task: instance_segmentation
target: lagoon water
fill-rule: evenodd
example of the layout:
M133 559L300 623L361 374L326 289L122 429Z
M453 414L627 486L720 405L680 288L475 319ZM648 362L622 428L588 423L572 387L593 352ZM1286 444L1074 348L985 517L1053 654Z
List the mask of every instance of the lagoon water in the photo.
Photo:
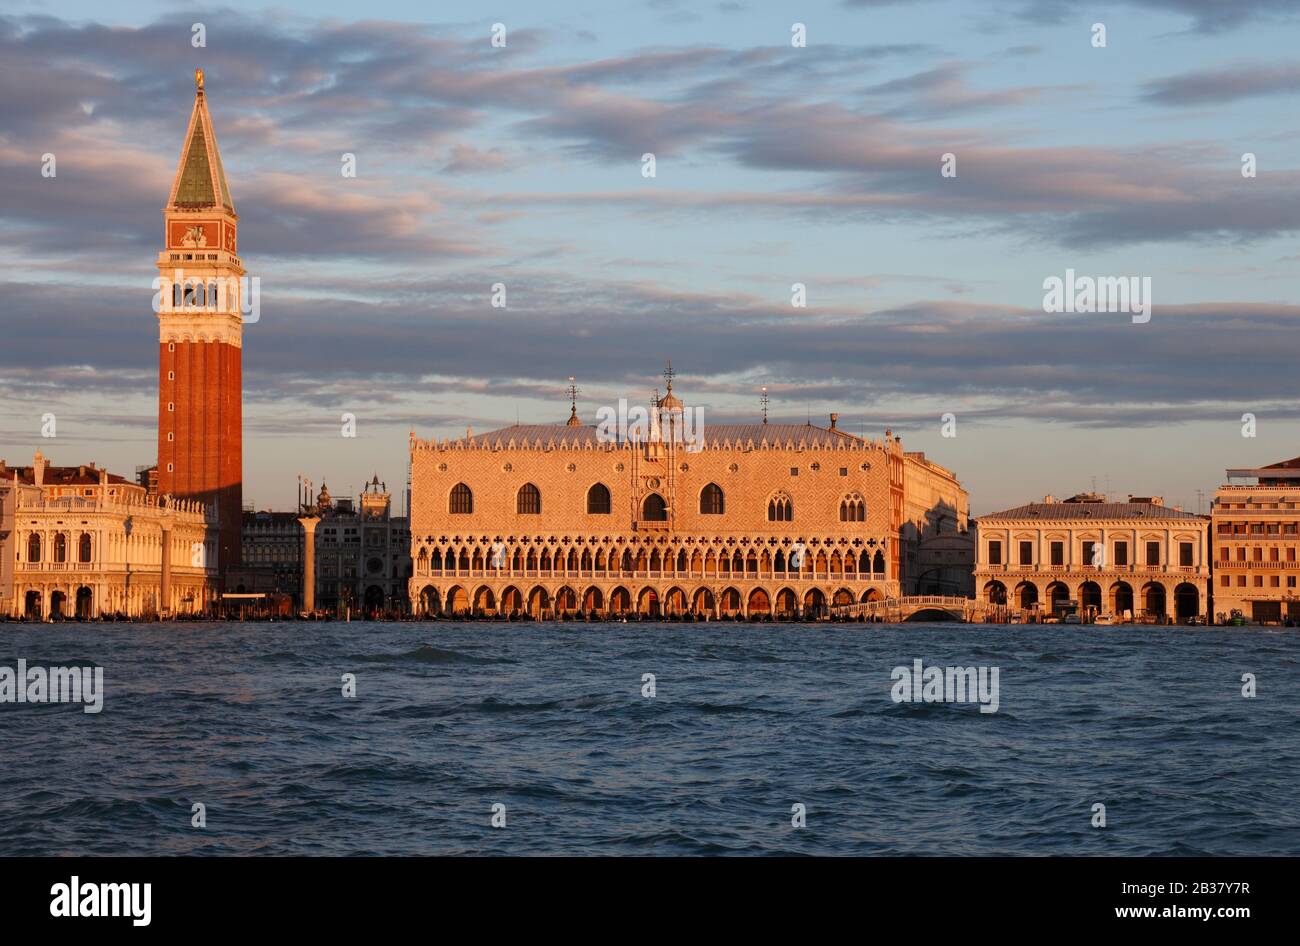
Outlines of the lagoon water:
M1300 632L1292 629L946 625L354 623L0 625L0 666L93 664L104 668L104 707L96 716L75 705L0 704L0 855L53 854L638 854L971 854L1300 854ZM999 667L999 712L981 715L976 704L893 703L891 670L919 658L929 665ZM1256 674L1258 697L1242 697L1242 674ZM356 699L343 698L341 675L356 674ZM195 802L206 806L207 828L190 826ZM1093 805L1106 805L1106 828L1092 828ZM790 826L795 804L806 807L806 828ZM656 696L642 696L643 674L654 674ZM505 805L505 828L490 824L495 804Z

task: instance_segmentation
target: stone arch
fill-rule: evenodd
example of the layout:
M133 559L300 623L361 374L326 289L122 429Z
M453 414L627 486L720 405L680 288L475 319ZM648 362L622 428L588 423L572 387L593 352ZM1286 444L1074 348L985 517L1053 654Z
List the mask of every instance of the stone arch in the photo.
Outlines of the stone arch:
M742 600L741 595L738 589L729 586L722 591L720 603L720 610L723 615L740 614L742 606Z
M657 617L660 613L660 604L657 590L649 586L645 586L639 591L637 599L637 610L640 614Z
M551 607L551 595L544 587L537 585L532 588L528 596L528 612L535 618L542 618Z
M1126 611L1131 615L1134 610L1134 594L1132 586L1127 581L1115 581L1110 588L1111 611L1117 618L1123 616Z
M583 596L583 610L588 611L599 611L604 609L604 595L597 586L593 585L588 587Z
M473 601L473 609L478 612L491 613L495 611L495 597L490 587L484 585L475 590Z
M820 616L825 612L826 604L826 599L824 594L820 589L812 588L805 593L803 605L805 614L812 616Z
M609 489L602 483L597 482L590 487L587 492L587 513L597 515L607 515L611 513L611 495Z
M1173 591L1175 618L1181 623L1200 614L1200 592L1196 585L1187 582L1182 582L1175 587Z
M995 605L1005 605L1007 602L1007 589L1003 582L996 580L989 580L984 587L984 598L987 603Z
M664 610L667 615L678 615L686 613L688 609L687 599L685 593L682 588L675 586L668 590L664 599Z
M692 608L696 614L712 615L716 614L716 600L712 591L707 588L698 588L693 596Z
M420 598L421 610L423 614L437 614L441 609L441 601L439 593L433 585L427 585L420 591Z
M503 589L500 595L500 612L508 615L517 612L523 612L525 607L522 592L516 586L510 585Z
M1078 597L1080 608L1085 609L1091 608L1096 613L1100 613L1103 605L1102 592L1100 585L1096 582L1090 580L1082 583L1079 587Z
M625 614L631 611L631 596L629 591L624 586L617 586L610 592L610 612L617 614Z
M775 611L778 616L793 616L798 612L799 606L799 600L797 595L792 589L785 587L778 591L775 603Z
M1148 617L1163 618L1167 612L1167 599L1165 586L1158 582L1148 582L1142 589L1142 607Z
M833 604L837 606L845 606L855 604L855 597L852 591L846 588L840 588L833 594Z
M1068 586L1062 582L1058 581L1054 581L1048 585L1046 592L1049 608L1052 613L1056 613L1061 606L1070 600L1070 591Z
M749 616L759 615L770 616L771 612L771 601L767 591L762 588L754 588L749 595L746 607L746 611Z
M87 586L81 586L76 590L75 603L75 616L80 619L86 620L92 618L93 606L93 594L92 589Z
M1039 601L1039 591L1037 585L1030 581L1022 581L1015 587L1015 599L1020 609L1029 610L1035 607Z
M54 619L64 619L67 615L67 595L61 590L54 590L50 596L50 603L49 616Z
M454 585L446 592L445 605L447 613L453 615L460 614L468 611L470 603L468 595L464 587L458 585Z
M570 613L577 610L578 605L576 592L570 587L566 585L558 589L555 595L555 610L557 614L562 613Z

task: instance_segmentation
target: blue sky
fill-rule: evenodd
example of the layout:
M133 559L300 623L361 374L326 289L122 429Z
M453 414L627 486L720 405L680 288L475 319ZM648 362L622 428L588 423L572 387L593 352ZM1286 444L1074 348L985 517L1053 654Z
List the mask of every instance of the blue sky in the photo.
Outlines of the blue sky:
M168 4L6 3L0 10L0 250L5 266L5 343L0 350L0 457L24 463L38 447L59 462L94 460L122 473L154 460L156 324L148 306L162 214L192 99L192 68L205 68L211 109L241 223L241 256L263 283L262 321L245 329L245 501L286 508L300 472L345 494L376 472L393 487L404 478L406 431L437 437L567 417L564 386L576 374L583 417L622 397L644 402L672 357L680 395L719 423L757 419L759 386L770 386L774 419L823 421L835 409L845 427L877 437L888 426L960 475L978 513L1089 488L1163 496L1194 509L1225 469L1300 455L1296 398L1300 127L1299 4L1153 0L1092 4L1031 0L913 3L531 4L401 4L228 5L179 14ZM1145 326L1122 314L1044 314L1042 281L1069 268L1086 275L1150 275L1156 308ZM60 418L57 439L39 437L43 412ZM492 283L507 284L508 309L488 305ZM358 438L339 437L342 412L358 416ZM340 177L341 153L357 154L358 178ZM58 155L58 177L39 177L44 152ZM807 285L808 308L790 307L793 282ZM207 48L190 47L191 23L206 24ZM1242 413L1258 415L1258 437L1241 437ZM1241 154L1257 154L1258 177L1241 177ZM957 178L939 176L942 153L956 154ZM808 48L790 47L794 22L807 25ZM507 48L490 47L492 23L506 24ZM957 438L940 436L942 414L957 415ZM656 154L657 177L640 176L642 153ZM1106 24L1106 49L1091 46L1092 23Z

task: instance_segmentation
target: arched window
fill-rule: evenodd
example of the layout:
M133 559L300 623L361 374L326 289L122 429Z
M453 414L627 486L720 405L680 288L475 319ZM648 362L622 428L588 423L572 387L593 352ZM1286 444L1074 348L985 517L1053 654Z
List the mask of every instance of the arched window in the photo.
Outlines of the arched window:
M587 496L587 514L611 514L611 498L609 489L602 484L598 483L590 487Z
M67 561L67 541L66 536L62 533L57 533L54 540L53 549L53 561L60 563Z
M33 533L29 538L27 560L30 563L37 563L41 561L41 554L42 550L41 539L38 534Z
M724 511L724 499L723 492L717 484L709 483L700 494L700 514L710 514L721 515Z
M469 487L463 483L458 483L451 491L449 502L449 513L454 514L469 514L473 512L473 500L472 493Z
M855 494L845 497L842 501L840 507L840 521L865 521L865 504L861 497Z
M92 560L91 556L92 550L91 536L87 533L82 532L79 540L78 561L82 563L88 563Z
M770 499L768 507L768 521L792 521L792 501L786 495L780 494Z
M666 505L664 499L656 493L652 493L646 497L643 503L642 518L647 521L666 521L667 517L666 512Z
M520 488L517 495L517 514L541 514L541 493L535 485L528 483Z

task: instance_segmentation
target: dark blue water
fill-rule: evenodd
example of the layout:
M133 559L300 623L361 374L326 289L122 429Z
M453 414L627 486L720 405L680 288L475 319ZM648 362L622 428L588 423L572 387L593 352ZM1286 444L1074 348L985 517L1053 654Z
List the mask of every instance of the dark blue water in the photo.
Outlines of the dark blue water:
M352 624L0 626L0 665L98 663L105 674L104 712L87 716L79 706L0 705L0 854L724 854L1300 854L1300 632L1283 629L1150 629L960 625ZM975 705L892 702L890 671L918 657L928 664L1000 667L1000 710L982 715ZM207 829L190 827L193 802L207 805ZM1257 674L1258 698L1240 695L1244 672ZM341 697L343 673L356 673L358 698ZM806 805L807 827L791 828L791 805ZM1107 828L1091 827L1092 805L1106 804ZM506 805L506 828L489 824L495 803ZM656 675L656 698L641 696L644 673Z

